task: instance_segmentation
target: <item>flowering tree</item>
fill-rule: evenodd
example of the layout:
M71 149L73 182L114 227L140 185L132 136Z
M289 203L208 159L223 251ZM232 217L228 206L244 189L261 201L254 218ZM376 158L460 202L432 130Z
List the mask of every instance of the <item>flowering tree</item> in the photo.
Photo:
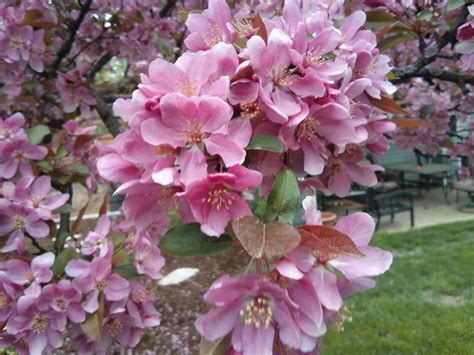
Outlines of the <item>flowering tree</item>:
M203 12L201 2L85 0L79 1L5 1L0 6L1 86L0 157L0 235L2 239L0 271L0 344L23 353L38 354L62 347L66 328L70 332L73 345L80 353L105 353L114 342L124 349L136 346L144 329L160 325L160 317L154 306L153 281L159 279L164 262L160 249L169 255L196 256L223 253L235 245L242 247L252 259L241 275L224 275L212 284L204 300L215 307L197 319L196 328L202 336L201 353L317 353L328 324L341 322L344 298L375 286L371 277L386 272L392 261L391 253L369 246L375 224L369 215L359 212L340 219L334 227L323 226L313 190L345 196L353 183L373 187L379 166L364 162L364 149L382 155L389 149L386 135L396 129L385 113L406 114L405 110L388 97L396 91L393 83L417 77L455 82L464 90L471 90L471 76L431 67L446 45L462 41L454 47L466 53L472 45L472 22L467 22L467 6L462 4L442 15L459 17L448 30L433 37L434 43L422 48L420 60L393 71L377 40L402 25L391 20L396 16L405 24L413 17L395 4L369 3L382 9L367 13L341 1L232 2L233 9L223 0L212 0ZM75 236L84 208L70 225L72 182L82 183L92 195L97 185L111 183L123 197L122 218L111 224L103 204L95 230ZM430 81L401 89L412 100L427 96L436 104L436 126L425 126L441 135L445 134L447 98L442 92L433 97L424 93L423 86L433 85ZM382 15L391 23L376 34L369 29ZM115 136L112 144L103 144L104 126ZM461 142L458 151L472 149ZM59 228L52 218L60 213ZM297 223L300 209L305 223ZM461 100L456 110L467 110ZM418 115L424 107L412 105ZM441 139L435 136L429 150Z
M467 5L464 1L412 2L403 6L395 1L364 1L372 27L378 29L378 35L381 39L378 46L382 50L387 50L397 68L393 70L392 81L398 84L397 101L408 108L410 120L405 120L406 116L401 116L400 127L392 135L395 143L402 148L415 148L426 154L435 156L443 148L447 148L450 155L465 157L467 163L472 165L474 148L472 131L474 126L473 116L474 68L474 5Z

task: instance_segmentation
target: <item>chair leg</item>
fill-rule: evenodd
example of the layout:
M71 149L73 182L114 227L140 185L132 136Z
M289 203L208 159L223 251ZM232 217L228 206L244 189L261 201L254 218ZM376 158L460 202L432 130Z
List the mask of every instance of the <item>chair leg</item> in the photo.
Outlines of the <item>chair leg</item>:
M414 210L413 207L410 211L410 218L411 228L415 227L414 226L415 221L414 220Z
M375 229L375 231L377 231L379 227L380 223L381 215L377 215L377 219Z
M394 214L392 211L391 216L391 223L395 222L394 221Z

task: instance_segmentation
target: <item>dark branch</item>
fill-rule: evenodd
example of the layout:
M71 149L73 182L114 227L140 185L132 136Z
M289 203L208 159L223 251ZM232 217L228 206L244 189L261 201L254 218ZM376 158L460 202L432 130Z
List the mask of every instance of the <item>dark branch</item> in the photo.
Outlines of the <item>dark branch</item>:
M434 61L438 58L441 51L448 43L454 44L456 41L456 34L459 27L466 22L468 14L467 4L462 9L457 19L450 29L432 45L422 51L420 58L413 63L401 69L397 68L393 69L393 72L397 78L394 82L406 81L407 79L418 76L417 74L420 70Z
M113 136L116 136L122 132L122 127L120 124L120 120L118 117L114 116L109 105L105 101L100 94L96 94L96 108L102 120L109 131Z
M73 21L69 27L69 33L67 38L62 45L58 51L55 61L52 64L49 73L52 76L56 76L57 72L62 60L68 55L71 50L77 33L86 15L89 11L92 4L92 0L86 0L85 4L81 4L81 9L78 18L74 21Z
M38 251L42 253L46 253L47 251L47 250L40 246L37 240L34 238L28 235L28 237L31 241L33 245Z
M87 79L90 81L94 80L96 74L113 58L115 54L111 53L106 53L96 61L89 71L87 75Z
M410 76L403 79L397 79L392 82L398 83L405 82L414 77L419 77L429 81L430 80L434 79L452 82L458 85L461 89L466 90L466 84L474 84L474 76L470 75L462 74L445 70L438 68L425 67Z
M466 84L474 84L474 76L462 74L454 72L447 71L439 68L433 68L427 67L422 69L414 75L417 77L421 77L425 79L435 79L452 82L458 84L462 88L464 88Z
M161 18L168 17L170 17L174 8L176 4L176 0L167 0L167 1L164 7L161 9L159 14Z

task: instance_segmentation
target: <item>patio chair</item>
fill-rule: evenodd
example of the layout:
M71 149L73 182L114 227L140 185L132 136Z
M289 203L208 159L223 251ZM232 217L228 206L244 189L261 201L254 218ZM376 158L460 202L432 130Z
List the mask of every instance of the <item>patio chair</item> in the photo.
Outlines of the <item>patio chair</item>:
M462 212L467 212L469 213L474 212L474 168L470 168L471 176L472 177L463 179L453 183L452 187L456 192L456 202L459 203L459 191L467 193L470 200L468 204L459 207L458 210Z
M377 184L372 188L379 192L386 192L395 190L400 188L399 179L397 175L386 171L376 171L377 180ZM366 155L366 159L372 164L378 164L380 165L377 161L376 157L373 154L369 153Z
M391 221L393 224L395 214L405 212L410 212L410 223L411 227L414 227L414 211L412 195L403 190L396 190L385 192L379 192L370 187L367 191L367 205L366 212L377 217L376 226L376 230L378 229L382 215L383 216L391 215ZM404 200L408 198L408 205Z

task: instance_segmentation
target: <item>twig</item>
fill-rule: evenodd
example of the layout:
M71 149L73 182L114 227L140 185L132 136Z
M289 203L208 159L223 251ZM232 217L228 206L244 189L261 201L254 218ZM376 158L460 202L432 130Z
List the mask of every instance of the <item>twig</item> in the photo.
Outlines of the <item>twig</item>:
M109 131L113 136L116 136L122 132L122 127L120 124L119 118L113 115L112 110L100 94L96 94L96 108L102 120Z
M89 11L92 4L92 0L87 0L84 4L80 4L81 8L78 18L74 21L73 21L69 27L69 34L67 38L62 45L58 51L55 61L53 62L49 71L49 75L54 77L57 75L57 71L60 65L62 60L68 55L71 50L77 33L86 15Z
M47 251L47 250L40 246L36 239L32 237L29 234L28 237L32 242L33 246L37 249L42 253L48 252Z
M419 59L404 68L396 68L392 70L397 79L393 80L394 83L405 81L410 78L418 76L417 73L423 68L437 59L442 49L449 43L455 43L457 30L459 27L467 21L468 12L467 5L464 5L457 19L451 28L431 46L423 50Z
M461 89L465 90L466 84L474 84L474 76L470 75L462 74L448 71L438 68L425 67L416 73L413 74L412 77L419 77L423 78L427 80L436 79L456 83Z
M70 212L62 213L60 215L59 229L56 232L55 248L57 252L60 252L64 246L65 241L66 237L70 234ZM73 183L69 183L65 186L61 186L59 189L61 192L69 194L69 198L68 202L72 204L73 193L72 184Z
M116 55L112 53L106 53L96 61L89 71L88 75L87 73L87 78L90 82L94 79L96 74Z
M176 4L176 0L168 0L164 7L160 10L159 14L161 18L170 17L174 8Z

